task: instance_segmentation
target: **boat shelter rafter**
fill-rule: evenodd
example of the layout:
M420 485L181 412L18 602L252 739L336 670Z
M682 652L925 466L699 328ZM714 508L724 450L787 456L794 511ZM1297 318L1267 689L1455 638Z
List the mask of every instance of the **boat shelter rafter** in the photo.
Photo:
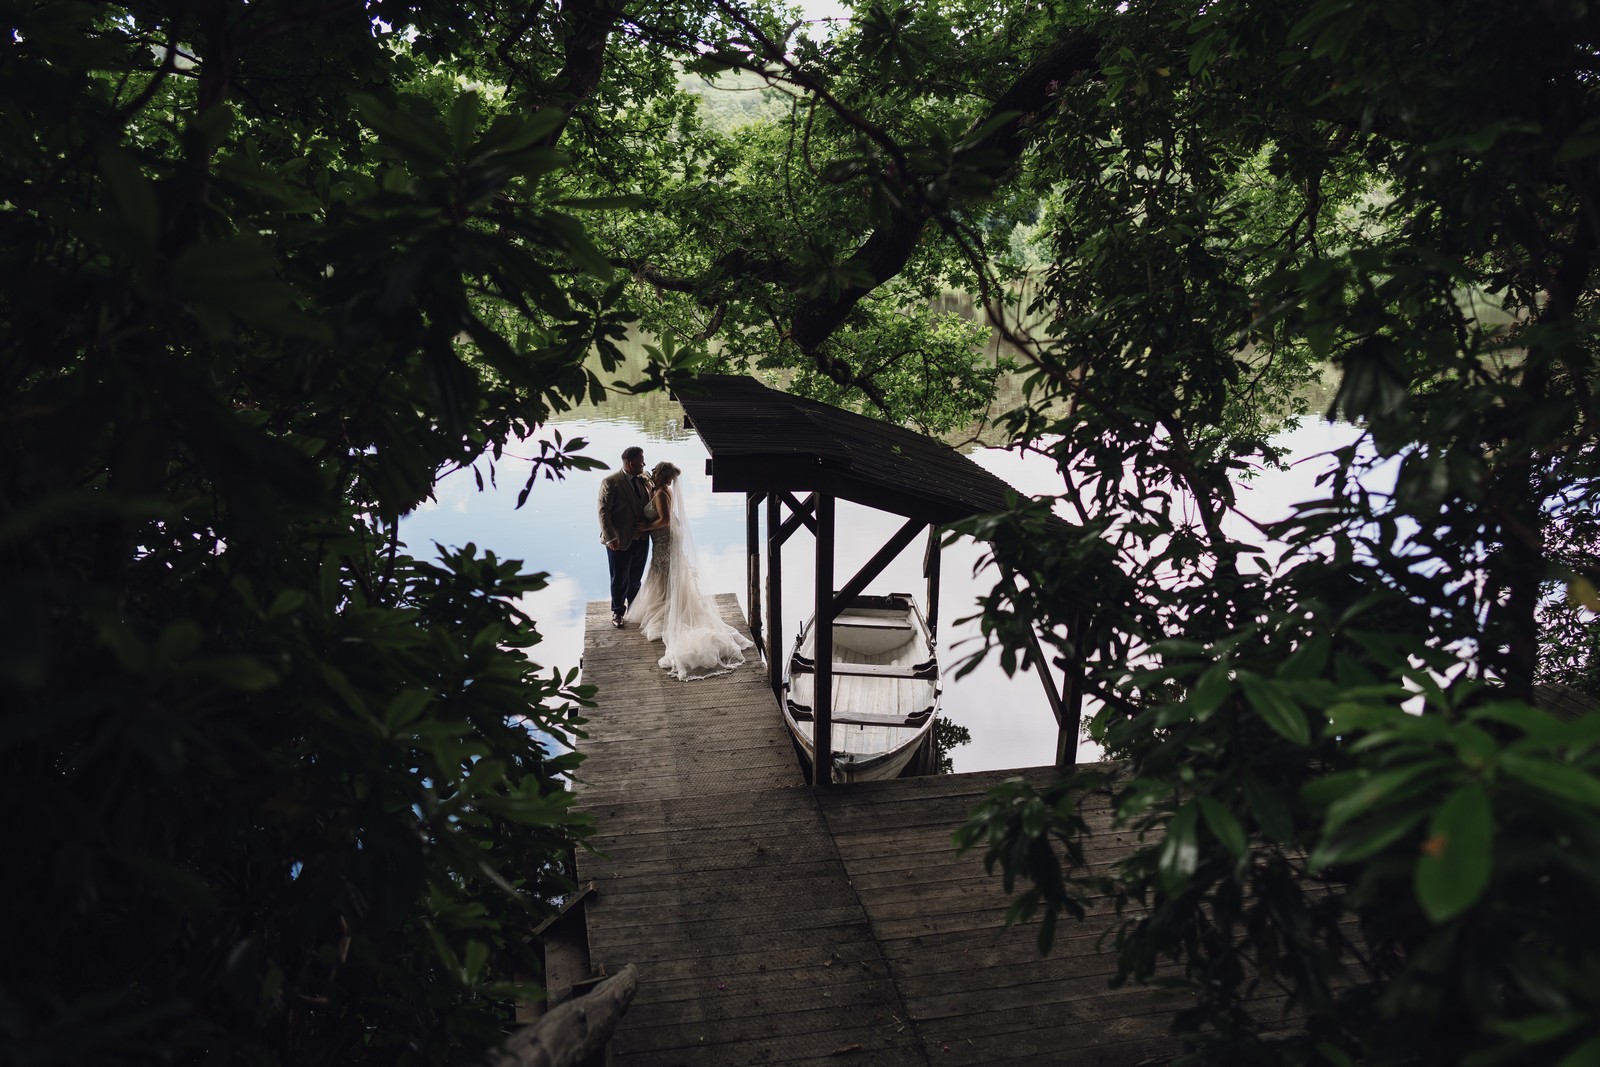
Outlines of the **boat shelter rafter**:
M766 658L774 696L783 699L782 545L803 526L814 534L816 547L814 609L816 671L815 752L831 752L832 621L895 558L926 530L924 573L928 583L928 629L937 631L941 527L961 520L1010 508L1020 494L1002 479L939 440L902 427L767 387L749 376L703 375L679 384L673 392L709 454L708 469L713 491L745 493L748 578L746 613L754 639ZM907 520L855 575L835 588L836 502L841 499L900 516ZM1030 626L1029 662L1039 674L1058 725L1057 764L1074 763L1082 699L1078 666L1069 664L1058 690L1036 631ZM831 759L813 759L813 784L830 784ZM762 583L762 541L766 546L766 582Z

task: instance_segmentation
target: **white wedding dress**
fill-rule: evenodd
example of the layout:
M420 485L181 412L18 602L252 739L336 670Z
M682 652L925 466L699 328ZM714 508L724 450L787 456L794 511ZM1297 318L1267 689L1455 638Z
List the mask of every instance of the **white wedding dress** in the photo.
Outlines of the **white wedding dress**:
M636 598L628 608L625 619L641 629L647 639L664 641L664 652L658 664L679 680L690 680L728 673L744 663L743 650L754 646L751 640L723 621L714 602L699 591L691 539L684 521L681 492L674 491L670 526L651 532L652 550L649 570ZM654 496L644 511L648 522L658 521Z

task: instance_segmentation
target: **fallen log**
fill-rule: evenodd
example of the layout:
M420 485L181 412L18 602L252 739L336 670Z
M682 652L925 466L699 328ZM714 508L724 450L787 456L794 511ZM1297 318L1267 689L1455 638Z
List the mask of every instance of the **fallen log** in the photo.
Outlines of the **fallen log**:
M537 1021L514 1031L501 1048L482 1061L481 1067L578 1067L605 1047L634 996L639 985L635 965L629 964L585 994L576 996L554 1008Z

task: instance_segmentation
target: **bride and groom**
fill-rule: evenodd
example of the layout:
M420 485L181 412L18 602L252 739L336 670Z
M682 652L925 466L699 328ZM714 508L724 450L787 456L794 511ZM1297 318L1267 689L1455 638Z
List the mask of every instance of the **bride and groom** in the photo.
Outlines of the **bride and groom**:
M644 452L634 445L622 452L622 469L604 478L599 495L599 518L610 570L610 595L613 626L619 629L631 624L640 627L648 640L662 640L665 650L658 664L683 681L729 672L744 662L743 649L752 647L752 641L722 620L714 603L699 591L692 544L677 483L681 470L669 462L658 463L647 477L644 472Z

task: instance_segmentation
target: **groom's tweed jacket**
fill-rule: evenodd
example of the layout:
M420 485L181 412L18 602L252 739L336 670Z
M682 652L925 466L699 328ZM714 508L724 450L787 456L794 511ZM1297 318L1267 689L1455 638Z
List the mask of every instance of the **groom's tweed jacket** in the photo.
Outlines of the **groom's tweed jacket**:
M601 541L607 544L614 539L619 542L619 549L626 549L640 536L637 532L638 525L645 520L644 509L649 497L641 475L636 485L625 470L619 470L606 477L602 482L598 501Z

